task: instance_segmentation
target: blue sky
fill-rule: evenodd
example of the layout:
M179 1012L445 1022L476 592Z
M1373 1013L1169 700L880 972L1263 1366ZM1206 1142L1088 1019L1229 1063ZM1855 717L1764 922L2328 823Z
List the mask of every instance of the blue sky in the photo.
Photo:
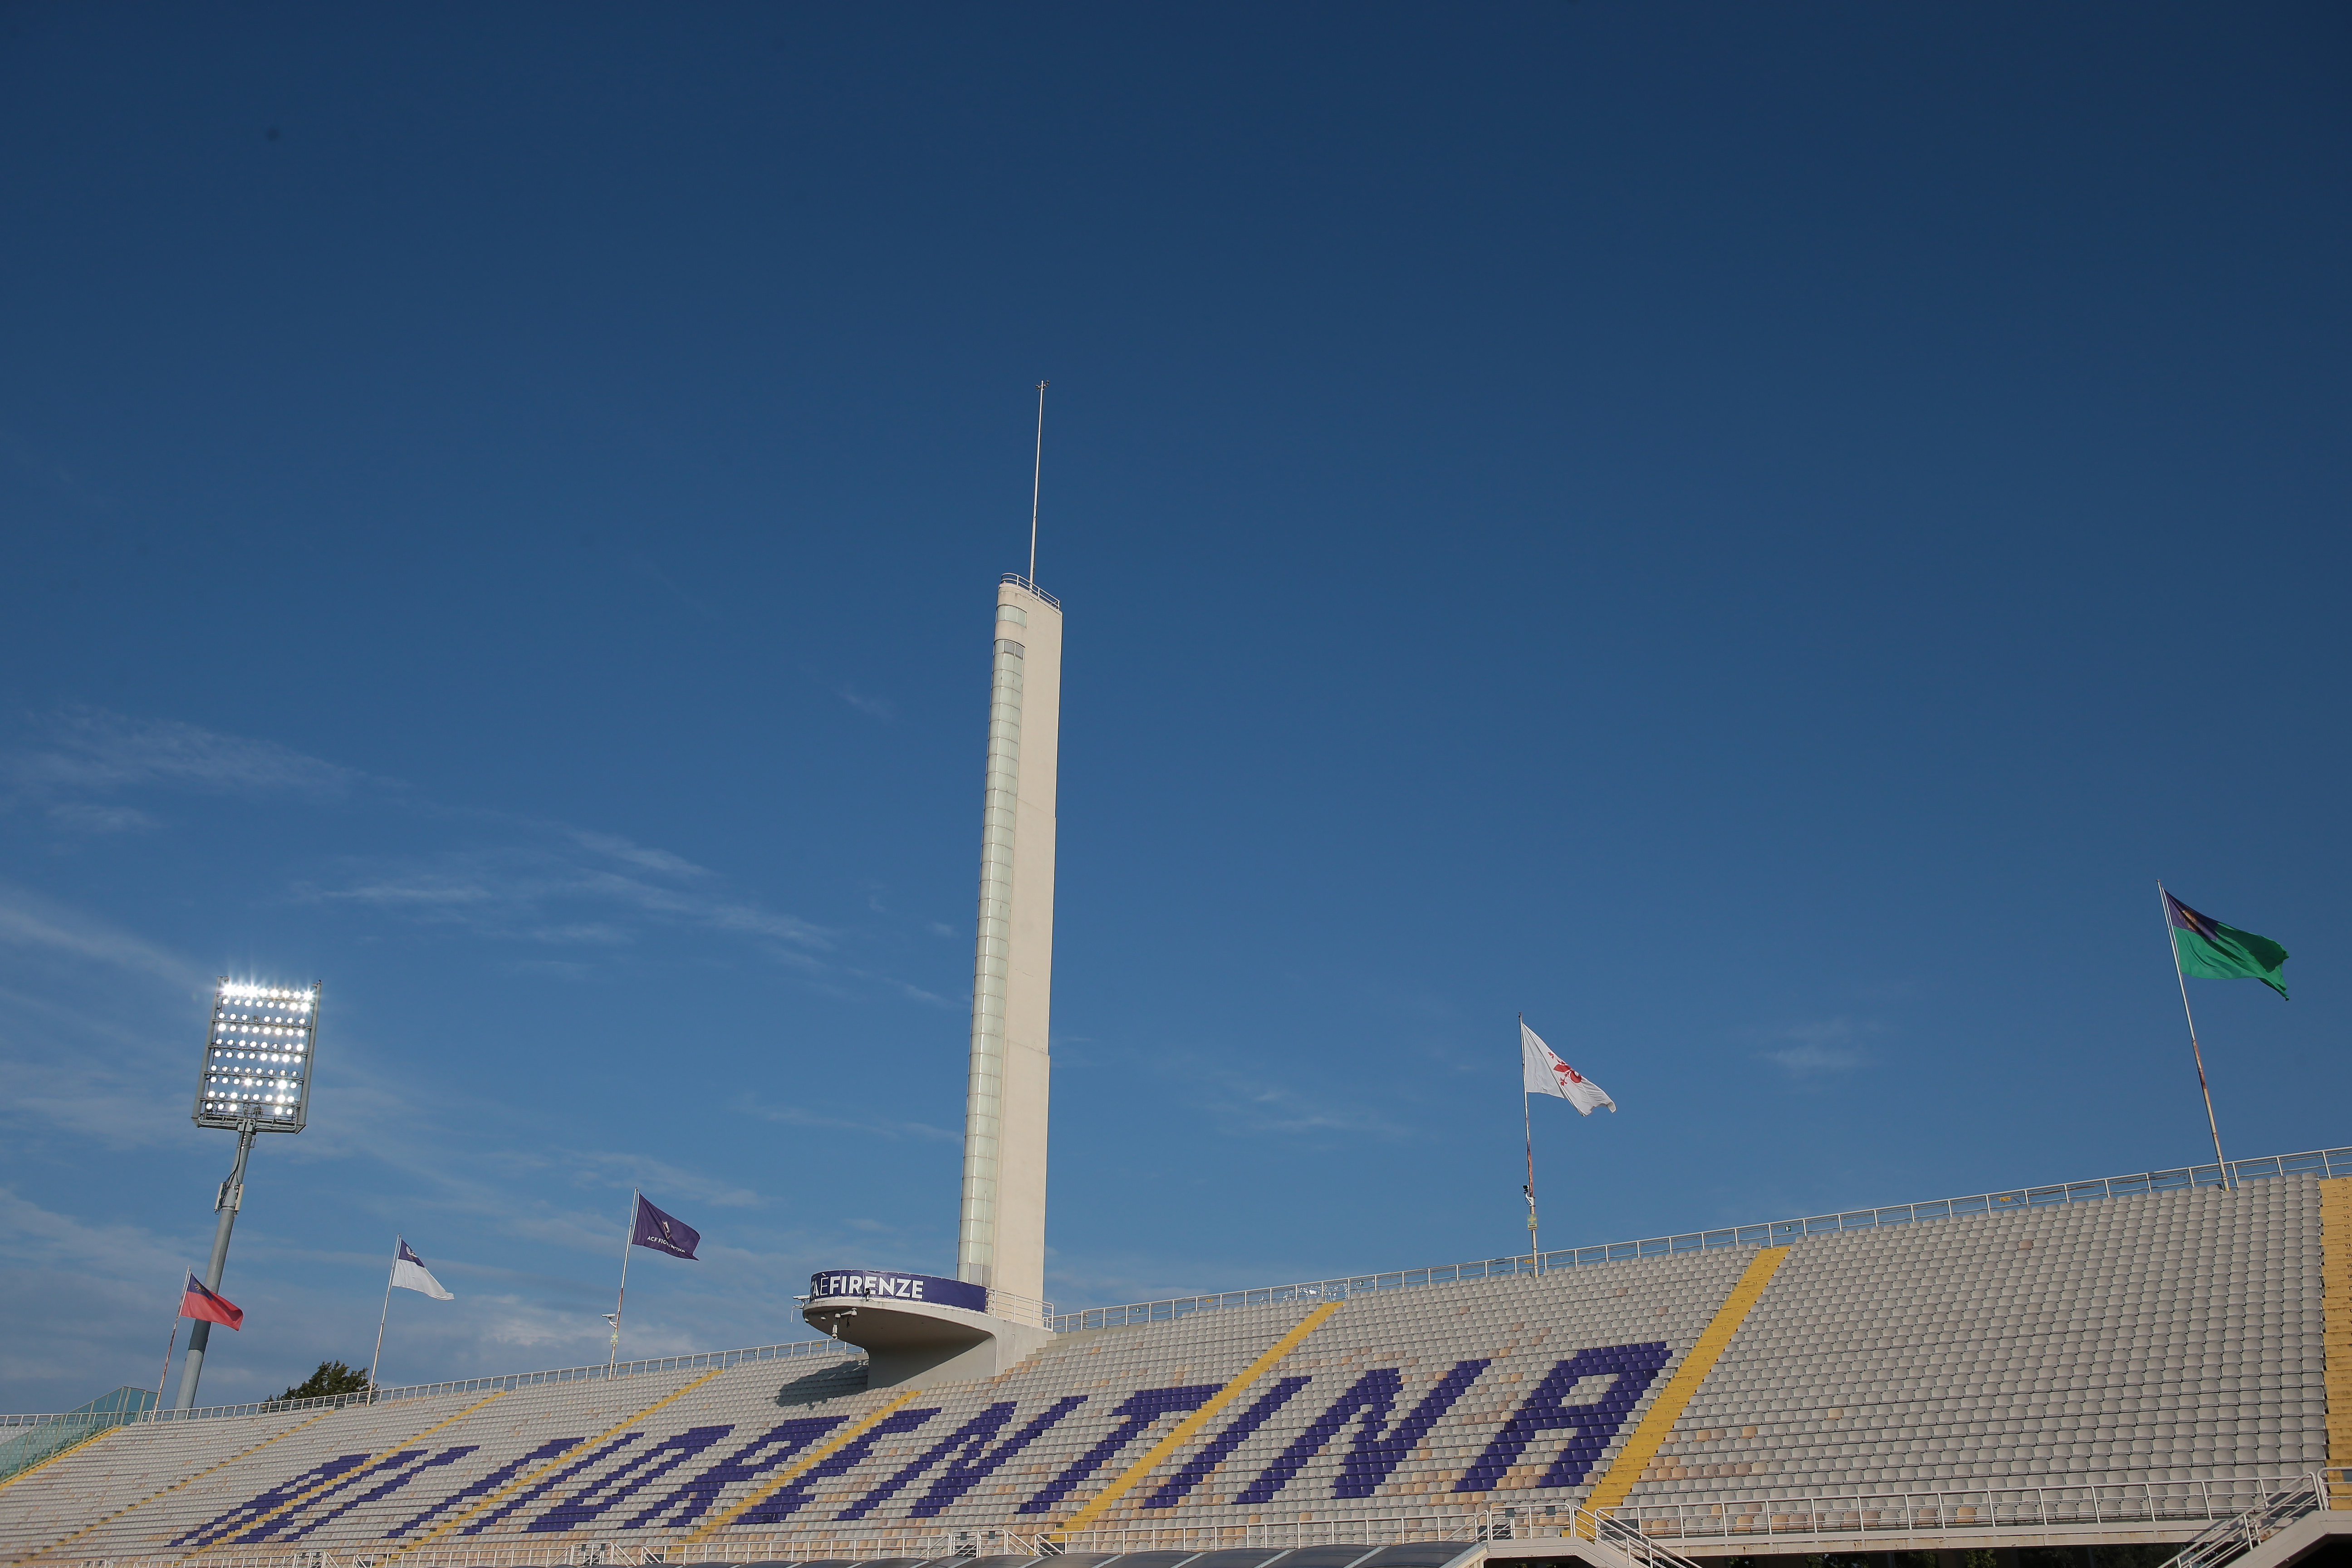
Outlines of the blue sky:
M259 1147L224 1289L249 1316L215 1342L206 1400L268 1395L328 1355L363 1359L395 1230L459 1297L394 1300L383 1373L396 1382L597 1360L632 1184L704 1232L704 1261L637 1260L625 1351L642 1355L803 1338L789 1299L816 1267L951 1268L992 583L1024 562L1034 382L1051 377L1039 578L1066 603L1050 1288L1064 1307L1496 1255L1522 1245L1514 1013L1618 1098L1615 1117L1536 1106L1547 1242L1559 1245L2182 1163L2209 1156L2153 884L2290 947L2291 1005L2252 984L2195 983L2225 1142L2244 1155L2348 1143L2346 676L2348 23L2337 7L1633 5L415 9L359 16L120 5L0 9L0 504L12 565L0 583L0 1406L51 1410L155 1375L179 1271L203 1260L232 1140L186 1120L209 984L222 972L326 986L311 1127Z

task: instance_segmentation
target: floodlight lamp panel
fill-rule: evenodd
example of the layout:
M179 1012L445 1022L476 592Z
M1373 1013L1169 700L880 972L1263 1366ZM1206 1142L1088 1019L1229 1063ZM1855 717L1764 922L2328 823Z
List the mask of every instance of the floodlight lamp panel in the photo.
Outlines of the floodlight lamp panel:
M221 978L202 1051L193 1119L198 1126L298 1133L305 1127L315 1053L320 985L296 988Z

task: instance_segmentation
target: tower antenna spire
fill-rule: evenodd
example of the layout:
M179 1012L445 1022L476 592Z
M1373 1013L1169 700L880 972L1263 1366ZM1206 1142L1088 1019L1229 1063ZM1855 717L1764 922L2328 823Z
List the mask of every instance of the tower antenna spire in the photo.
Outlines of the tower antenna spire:
M1035 567L1037 532L1038 501L1042 479L1042 444L1045 395L1048 382L1041 379L1036 388L1039 392L1035 458L1033 473L1033 507L1028 579L1028 585L1034 590L1036 579Z

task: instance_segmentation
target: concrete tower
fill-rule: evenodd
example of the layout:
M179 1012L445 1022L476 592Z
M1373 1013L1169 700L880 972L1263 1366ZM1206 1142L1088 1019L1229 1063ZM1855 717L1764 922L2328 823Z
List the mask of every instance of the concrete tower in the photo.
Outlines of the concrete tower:
M1018 575L1006 574L997 595L979 897L957 1278L1032 1303L1043 1299L1059 689L1063 617L1057 602Z

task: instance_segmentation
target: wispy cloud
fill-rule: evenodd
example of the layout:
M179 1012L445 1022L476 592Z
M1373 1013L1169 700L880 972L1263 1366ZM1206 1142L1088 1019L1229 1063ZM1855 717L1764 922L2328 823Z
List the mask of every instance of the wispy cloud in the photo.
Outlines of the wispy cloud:
M1839 1017L1790 1026L1774 1032L1774 1037L1794 1043L1760 1053L1761 1057L1795 1078L1851 1070L1864 1065L1868 1058L1857 1042L1881 1030L1878 1022Z
M576 843L585 849L652 873L678 879L692 879L711 877L714 873L668 851L637 844L621 836L576 828L568 830Z
M145 811L127 806L105 806L88 802L75 801L50 806L47 815L53 823L69 831L93 835L101 835L150 830L161 825Z
M21 792L37 795L110 791L137 786L166 785L231 794L341 795L364 780L362 773L269 742L226 734L179 721L140 719L79 705L59 712L43 743L0 759L0 768Z
M1295 1136L1328 1133L1395 1139L1412 1137L1412 1130L1381 1110L1360 1100L1307 1090L1198 1056L1181 1052L1163 1054L1152 1063L1157 1071L1192 1079L1199 1108L1208 1112L1223 1132L1254 1136Z
M21 887L0 882L0 943L43 950L184 984L201 984L207 977L189 960L106 922L65 907Z
M634 570L666 591L677 603L698 617L714 620L721 618L714 607L689 593L666 574L649 558L641 554L634 554L628 558Z
M586 1164L594 1176L616 1191L622 1186L633 1186L676 1197L689 1197L726 1207L757 1207L769 1200L748 1188L649 1157L629 1153L609 1152L594 1155Z
M558 946L615 946L633 940L633 925L646 921L698 928L808 952L831 950L832 934L814 923L725 889L725 878L683 856L613 833L495 812L440 812L472 821L503 842L394 860L356 861L340 885L310 879L291 889L299 900L369 907L419 922L457 925L479 934ZM372 781L367 773L267 741L226 734L175 720L139 720L92 707L74 707L55 715L41 743L0 757L0 774L23 795L53 799L47 815L61 827L85 834L127 832L157 826L154 817L130 805L74 798L139 787L164 787L256 795L339 796ZM940 1004L945 1000L883 976L918 1001Z
M263 1397L297 1380L322 1357L366 1350L368 1329L350 1303L381 1283L381 1259L360 1258L368 1230L404 1231L452 1281L459 1301L409 1321L387 1346L395 1380L602 1361L610 1284L592 1282L616 1251L631 1184L704 1229L703 1264L632 1299L625 1355L765 1342L805 1333L775 1308L811 1269L855 1251L882 1263L917 1263L934 1236L874 1232L839 1217L811 1215L684 1150L667 1158L581 1139L520 1104L474 1112L439 1099L405 1051L377 1048L357 1014L336 1031L331 1115L314 1119L303 1138L271 1141L272 1193L301 1169L379 1225L335 1228L333 1255L321 1254L319 1235L272 1232L269 1204L250 1211L237 1236L236 1300L278 1331L206 1371L206 1399ZM0 1352L0 1389L16 1408L58 1408L89 1396L92 1379L152 1382L177 1270L200 1265L211 1226L200 1204L177 1228L106 1211L110 1195L97 1189L61 1201L27 1184L101 1150L132 1146L178 1165L194 1156L189 1191L201 1193L227 1158L226 1141L189 1138L185 1118L194 1065L186 1011L211 976L168 949L42 896L0 882L0 1130L26 1178L0 1194L0 1311L21 1333ZM789 1107L772 1120L847 1124L862 1134L952 1143L955 1133L920 1124L826 1117ZM636 847L609 841L590 851L564 832L544 836L562 855L625 867ZM681 859L659 868L692 889L710 877Z
M897 713L896 706L886 700L862 691L853 685L845 683L835 688L835 695L854 708L879 721L887 721L895 720Z
M1848 1070L1861 1065L1864 1059L1860 1053L1853 1050L1816 1044L1806 1044L1764 1053L1765 1058L1792 1074L1801 1075L1819 1072Z
M562 945L611 946L630 942L632 919L693 927L818 952L833 947L831 933L811 922L719 889L715 874L677 856L609 835L539 824L527 842L444 851L425 858L358 865L341 885L301 884L295 896L317 902L362 906L417 922L454 925L482 936Z

